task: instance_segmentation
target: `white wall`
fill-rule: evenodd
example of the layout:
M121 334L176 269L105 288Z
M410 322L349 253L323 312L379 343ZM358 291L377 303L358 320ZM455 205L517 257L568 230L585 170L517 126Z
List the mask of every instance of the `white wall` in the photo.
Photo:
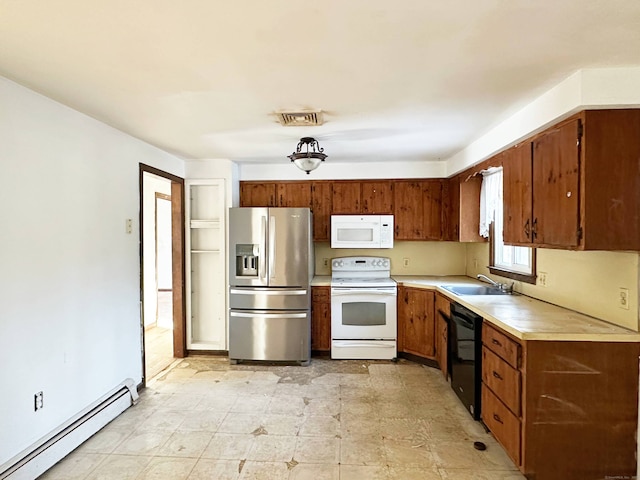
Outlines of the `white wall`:
M0 365L0 386L0 465L58 426L128 377L140 383L142 375L140 336L138 222L139 201L138 164L144 163L180 176L184 174L183 161L8 80L0 77L0 176L3 180L0 192L0 218L2 222L0 241ZM44 391L44 408L36 413L33 409L34 392ZM133 234L125 234L125 221L133 218Z
M345 179L432 178L441 178L446 176L446 163L437 161L411 162L396 162L392 161L376 162L342 163L329 158L315 170L307 174L296 167L283 155L282 162L274 164L242 164L239 168L239 180L322 180Z
M573 310L637 331L639 327L638 291L639 287L640 257L637 252L572 251L538 248L537 253L537 271L547 273L547 287L516 282L515 290L535 298ZM499 282L511 282L511 280L490 274L486 266L489 262L489 243L469 243L467 247L467 275L473 277L480 273L488 276ZM629 289L629 309L620 309L618 301L620 287Z
M378 256L391 258L391 275L465 275L466 249L466 244L457 242L445 242L435 241L427 242L406 241L402 242L394 242L394 249L332 249L329 242L315 242L315 275L331 275L330 269L331 259L338 257L355 256ZM408 266L404 267L404 259L408 259ZM328 265L323 265L326 258Z
M636 107L640 105L640 67L585 69L577 71L481 137L447 160L446 176L450 176L486 159L536 132L540 131L561 119L579 111L590 108L603 108Z
M156 200L155 193L161 193L167 195L171 195L171 181L167 179L145 172L143 173L143 234L144 238L143 253L145 261L144 266L143 286L144 292L144 324L145 326L155 323L157 318L157 295L156 272L156 247L155 243L156 227L155 215L156 211Z

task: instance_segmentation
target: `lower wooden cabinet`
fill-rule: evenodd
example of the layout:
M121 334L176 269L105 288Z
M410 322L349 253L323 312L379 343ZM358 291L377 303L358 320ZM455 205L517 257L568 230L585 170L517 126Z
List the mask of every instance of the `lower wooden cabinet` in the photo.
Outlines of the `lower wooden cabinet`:
M485 321L483 325L482 406L482 420L515 463L527 477L549 480L574 480L616 478L634 478L636 471L636 458L638 415L638 385L640 344L631 342L519 340Z
M398 290L398 351L408 353L433 360L435 359L435 318L434 311L435 293L430 290L418 288L400 286Z
M330 286L319 286L311 288L312 296L312 304L311 308L312 312L311 321L311 346L312 350L322 352L327 352L331 350L331 311L330 290Z
M504 448L506 452L516 465L519 466L521 462L520 456L521 428L520 419L510 411L490 389L483 386L481 398L482 412L482 419L485 424Z

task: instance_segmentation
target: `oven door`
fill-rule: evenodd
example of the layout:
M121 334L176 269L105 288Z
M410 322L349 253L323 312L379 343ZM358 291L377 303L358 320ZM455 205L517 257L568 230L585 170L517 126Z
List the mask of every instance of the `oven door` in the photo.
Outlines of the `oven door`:
M396 307L397 289L393 287L368 287L364 288L352 287L331 287L331 325L332 339L387 340L395 340L397 333L397 318Z

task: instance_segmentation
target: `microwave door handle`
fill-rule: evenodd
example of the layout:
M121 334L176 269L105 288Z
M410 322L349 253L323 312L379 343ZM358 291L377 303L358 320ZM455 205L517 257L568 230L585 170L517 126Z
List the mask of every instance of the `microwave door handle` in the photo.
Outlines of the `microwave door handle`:
M275 216L270 216L269 221L269 275L271 279L275 278L275 262L276 240L276 221Z
M266 268L266 257L267 253L266 246L267 241L266 237L267 233L266 224L266 216L262 215L261 218L261 235L260 233L261 244L260 246L261 250L259 258L259 263L260 277L265 284L267 277Z

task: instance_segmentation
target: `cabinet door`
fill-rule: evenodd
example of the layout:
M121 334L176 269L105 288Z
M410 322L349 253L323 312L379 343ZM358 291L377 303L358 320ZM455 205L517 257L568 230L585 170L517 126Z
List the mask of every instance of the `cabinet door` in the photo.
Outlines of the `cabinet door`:
M240 207L270 207L277 206L276 199L276 183L254 182L240 182Z
M443 203L443 212L445 212L445 218L446 234L444 239L448 241L459 241L460 223L460 178L456 176L447 180L448 184L446 191L447 191L447 197L446 206L444 201Z
M486 242L486 239L480 236L479 232L480 218L480 195L482 180L482 175L478 175L461 180L459 186L459 236L457 240L464 242Z
M312 306L311 329L311 346L312 350L327 351L331 350L331 315L330 292L330 287L312 287Z
M278 206L283 207L306 208L311 206L311 182L287 182L277 184L277 191L278 195L277 202Z
M575 119L550 130L533 142L533 216L532 233L535 243L543 245L574 247L579 244L579 135L580 120Z
M361 182L362 206L362 213L367 214L393 214L393 185L391 181L379 181L375 182Z
M424 235L424 239L429 240L442 240L443 236L442 219L442 183L439 179L432 181L426 181L422 182L422 191Z
M330 218L332 205L331 188L331 182L312 182L312 201L313 223L313 236L315 241L330 241Z
M532 229L532 171L531 142L524 142L504 152L503 167L503 196L504 206L503 239L506 244L528 244L532 243L531 233Z
M405 311L406 317L404 321L404 351L406 352L425 357L434 358L435 346L434 298L434 292L421 289L410 288L406 288L404 294Z
M422 200L422 183L418 181L399 181L394 186L394 204L395 240L420 240L424 239L423 223L424 221L424 204Z
M444 377L448 379L448 326L447 319L450 315L450 302L448 298L439 293L435 293L435 337L436 359Z
M344 182L334 182L331 184L332 194L332 214L357 214L361 213L361 182L355 182L348 181Z

